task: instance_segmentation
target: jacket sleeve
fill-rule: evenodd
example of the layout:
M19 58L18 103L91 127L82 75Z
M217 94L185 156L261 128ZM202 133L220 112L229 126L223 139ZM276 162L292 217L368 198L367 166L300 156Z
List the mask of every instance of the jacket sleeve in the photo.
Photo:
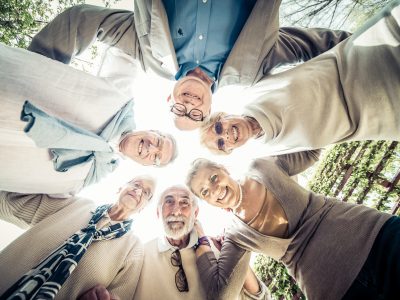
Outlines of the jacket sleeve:
M241 292L250 261L251 252L241 248L228 239L225 238L218 261L212 251L205 252L204 254L197 258L197 265L201 280L205 291L207 291L207 299L235 299Z
M292 153L281 155L275 156L274 158L277 165L286 172L289 176L293 176L298 174L304 171L316 163L319 159L320 154L322 149L317 149L313 150Z
M86 49L97 39L102 42L111 46L116 46L135 58L139 57L139 43L137 39L134 22L134 12L125 10L112 9L90 5L77 5L66 10L49 23L36 35L27 49L32 51L67 64L71 61L74 56L80 54Z
M297 63L303 61L307 61L332 48L342 41L351 36L351 33L344 31L319 28L284 27L280 27L277 40L264 62L263 67L263 73L268 74L273 68L281 66L281 65Z
M76 198L53 198L45 194L25 194L13 193L1 191L0 194L0 219L11 223L21 228L26 229L36 224L42 220L76 201Z
M264 283L257 277L256 276L260 290L259 293L255 294L253 294L249 293L246 289L242 289L240 300L268 300L272 299L268 289Z

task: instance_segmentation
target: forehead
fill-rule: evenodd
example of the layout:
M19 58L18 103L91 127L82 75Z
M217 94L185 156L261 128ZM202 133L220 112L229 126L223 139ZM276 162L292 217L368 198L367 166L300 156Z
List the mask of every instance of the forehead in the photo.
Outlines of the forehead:
M179 199L183 198L187 199L187 198L191 199L191 193L186 189L177 187L173 187L164 191L161 197L164 200L168 198L172 198Z

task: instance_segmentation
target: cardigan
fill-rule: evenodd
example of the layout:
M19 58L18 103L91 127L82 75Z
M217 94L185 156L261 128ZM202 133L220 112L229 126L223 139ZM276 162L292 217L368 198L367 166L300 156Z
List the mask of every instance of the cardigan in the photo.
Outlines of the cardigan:
M391 215L360 205L356 205L342 202L305 190L289 177L297 174L293 170L298 169L296 159L287 159L291 154L274 157L260 158L253 162L247 175L265 186L274 196L285 212L288 222L288 232L286 238L280 238L263 235L236 217L226 232L226 241L223 245L218 263L211 252L207 252L198 258L197 262L203 283L209 292L209 298L218 297L230 283L231 279L235 277L235 271L242 262L243 250L259 252L283 262L308 299L341 299L360 271L381 228Z
M78 230L87 226L94 210L98 205L89 200L80 198L54 199L47 195L41 194L23 194L0 192L0 218L28 230L11 243L0 252L0 271L2 275L0 282L0 296L23 275L36 265L57 247ZM93 242L73 272L62 286L55 299L74 299L97 284L102 284L115 296L119 299L130 299L135 291L142 266L144 253L142 244L136 236L129 232L120 238L106 241Z

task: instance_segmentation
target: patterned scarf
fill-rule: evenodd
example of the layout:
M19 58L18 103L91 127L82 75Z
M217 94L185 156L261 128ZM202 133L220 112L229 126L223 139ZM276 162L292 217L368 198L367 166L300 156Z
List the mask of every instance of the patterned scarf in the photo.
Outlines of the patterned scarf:
M87 227L80 230L67 239L63 244L52 252L48 257L43 260L35 267L29 271L24 275L0 297L0 299L54 299L63 284L73 271L91 243L100 240L109 240L121 237L131 229L132 220L123 221L105 228L96 229L96 225L106 214L111 205L108 204L97 207Z

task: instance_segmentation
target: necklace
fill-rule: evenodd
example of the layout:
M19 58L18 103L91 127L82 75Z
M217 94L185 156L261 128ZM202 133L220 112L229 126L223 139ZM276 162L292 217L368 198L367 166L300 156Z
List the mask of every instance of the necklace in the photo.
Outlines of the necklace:
M239 193L239 199L237 203L233 208L232 206L232 210L236 210L241 204L243 199L243 193L242 188L239 182L238 181Z

